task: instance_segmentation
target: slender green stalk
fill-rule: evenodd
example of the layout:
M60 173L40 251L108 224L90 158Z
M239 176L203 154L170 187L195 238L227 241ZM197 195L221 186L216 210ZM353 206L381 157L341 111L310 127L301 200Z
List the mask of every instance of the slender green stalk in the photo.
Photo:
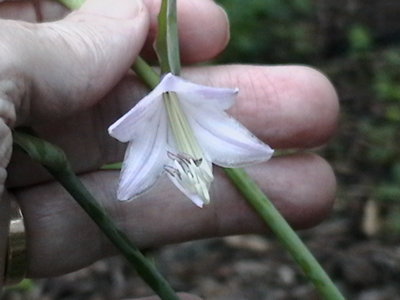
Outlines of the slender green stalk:
M78 9L85 1L86 0L56 0L61 3L67 7L72 10Z
M305 274L322 296L327 300L340 300L344 298L326 273L308 249L264 193L263 193L259 187L243 169L224 169L225 172L242 194L258 213L262 218L302 269Z
M132 66L132 70L134 70L136 74L151 90L155 88L158 84L160 81L160 75L151 68L141 57L137 57L137 58Z
M158 32L155 47L159 62L162 74L170 72L175 75L179 75L181 67L180 58L179 39L178 34L177 17L177 13L176 0L162 0L160 12L158 16Z
M79 9L86 0L57 0L55 1L59 2L64 5L68 8L72 10Z
M149 88L150 89L154 89L160 81L160 75L145 61L139 57L138 58L134 63L131 68L138 76Z
M84 210L94 221L101 230L131 264L147 284L164 300L179 300L172 288L155 267L140 251L129 239L122 231L118 229L103 209L74 173L69 164L62 150L43 140L27 134L15 131L13 134L14 143L22 149L33 159L45 167L53 176L72 196Z

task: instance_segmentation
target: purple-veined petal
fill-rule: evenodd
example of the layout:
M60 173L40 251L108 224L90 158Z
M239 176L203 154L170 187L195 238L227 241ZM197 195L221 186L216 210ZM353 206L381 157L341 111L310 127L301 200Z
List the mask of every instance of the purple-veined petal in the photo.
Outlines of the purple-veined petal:
M187 81L180 77L172 75L171 73L167 73L164 77L161 83L163 88L167 91L175 92L179 95L180 94L192 93L196 95L196 97L185 99L194 105L201 105L207 106L212 105L215 109L222 110L226 110L230 108L235 102L235 97L238 92L238 89L224 88L216 88L197 84Z
M224 167L241 167L268 160L272 156L273 152L271 148L256 137L241 124L225 112L217 110L210 105L206 106L193 106L188 99L192 99L197 96L192 93L187 93L183 94L179 94L183 108L188 118L190 124L206 156L215 164Z
M168 90L168 85L163 80L156 88L151 91L148 95L143 98L130 110L108 128L108 131L111 136L117 139L122 142L127 142L133 140L137 136L141 134L140 131L138 134L138 124L139 124L146 128L150 123L154 122L154 114L156 113L160 106L164 106L162 94Z
M164 166L167 161L167 157L166 153L167 149L168 125L166 113L164 108L161 104L154 113L151 122L146 123L146 126L136 124L135 126L140 127L140 134L134 140L130 142L126 151L119 184L117 196L119 200L130 200L142 194L152 187L163 171Z
M108 131L111 136L117 139L122 142L127 142L132 140L136 138L142 134L141 130L157 122L157 118L159 117L159 113L160 107L163 107L162 96L158 95L160 96L154 97L146 97L144 98L128 112L119 119L108 128Z
M162 105L162 94L169 91L179 93L186 93L190 92L195 94L198 96L187 100L195 105L213 105L214 109L225 110L233 105L235 100L234 98L237 93L238 89L218 88L208 87L192 83L181 78L168 73L163 78L156 88L141 100L129 111L109 127L108 131L110 135L122 142L127 142L135 138L137 134L137 124L153 122L152 116L159 105Z

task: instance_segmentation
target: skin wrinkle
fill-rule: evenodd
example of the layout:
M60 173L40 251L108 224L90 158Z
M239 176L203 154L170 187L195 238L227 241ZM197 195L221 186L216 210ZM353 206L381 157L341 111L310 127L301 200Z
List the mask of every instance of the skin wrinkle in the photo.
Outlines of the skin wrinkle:
M93 114L92 120L93 120L92 124L93 128L95 144L100 145L97 148L99 152L99 158L98 165L102 165L103 163L104 158L108 156L107 154L110 150L110 149L107 145L107 139L109 138L108 134L106 130L104 130L104 124L107 124L107 119L106 114L107 112L103 109L100 108L97 114Z
M246 94L249 94L252 100L251 102L247 101L237 101L233 108L232 114L238 116L241 122L245 122L252 132L256 132L254 128L258 127L267 128L267 126L258 124L253 124L252 120L268 120L270 114L275 113L281 109L280 100L283 96L277 90L274 81L270 79L270 77L263 69L259 69L255 74L251 75L247 72L243 72L243 75L236 79L239 86L246 86ZM258 130L261 139L266 139L261 130ZM271 105L269 104L271 97L277 105ZM266 80L269 84L268 85L262 84L262 79ZM280 130L279 126L276 130ZM277 131L274 135L278 135Z
M37 66L31 73L31 77L39 78L35 83L36 91L32 98L37 101L47 102L47 106L34 105L34 118L56 118L67 112L72 112L78 108L89 107L98 101L127 71L136 53L131 48L139 47L141 34L134 42L132 33L139 30L141 26L146 27L146 16L139 16L138 22L121 20L119 24L122 29L118 34L113 34L116 27L111 25L111 20L104 20L100 17L81 14L72 15L65 20L59 22L36 25L37 30L35 38L37 48L41 50L32 52L29 58L29 65ZM98 25L78 24L76 19L85 16ZM52 54L55 44L64 49L62 58ZM56 82L63 75L63 81L70 81L68 88ZM107 47L99 47L99 44L103 44L104 36L112 36L107 42ZM65 68L64 64L86 66L78 68ZM118 52L122 55L114 55L109 58L114 49L119 49ZM43 94L49 99L43 100ZM92 89L98 84L100 88ZM44 58L42 53L49 54ZM48 114L48 110L52 110L52 114ZM48 56L52 59L48 61ZM98 69L93 70L93 66ZM86 81L86 85L81 84ZM143 33L142 38L146 37ZM68 63L64 62L67 58ZM121 59L123 53L124 59ZM58 111L60 114L54 113Z
M41 6L41 1L39 0L33 0L32 4L33 6L36 17L36 19L35 21L39 23L43 21L43 18Z
M211 234L215 236L220 236L221 234L221 223L220 212L223 210L218 209L218 205L215 205L211 207L213 211L212 213L213 217L211 223L213 224L212 227L214 227L214 233ZM216 199L220 198L220 191L216 186L215 181L213 181L210 188L210 196ZM213 165L213 170L215 176L216 172L217 167Z
M42 14L42 20L40 21L47 22L53 21L63 17L69 12L67 8L61 4L55 1L49 0L33 0L29 1L4 1L0 3L0 18L22 20L29 22L38 22L38 14ZM37 3L38 13L36 13L34 7L36 1Z
M250 92L243 89L239 92L236 103L231 112L234 117L239 119L247 128L274 148L303 148L319 146L327 142L337 127L339 104L337 95L332 85L323 74L311 68L302 66L275 66L259 67L255 66L253 70L252 83L255 89ZM247 74L246 67L242 65L231 65L224 73L220 72L221 67L203 67L204 73L213 70L214 74L206 78L202 76L192 77L191 68L183 76L190 78L195 82L207 85L225 87L223 83L228 77L233 82L237 82L236 86L245 86L249 82L244 82L241 73ZM269 79L270 85L266 87L265 85L257 86L253 84L256 78ZM261 106L246 106L251 102L260 100ZM315 110L315 104L324 109ZM317 116L310 119L309 114ZM255 97L248 96L255 93ZM253 117L257 115L260 119ZM274 92L280 90L280 93Z
M40 210L34 210L32 214L25 213L26 224L30 224L35 223L35 226L27 225L28 256L36 258L28 267L28 275L34 277L41 276L40 274L43 264L51 269L54 264L68 272L72 271L70 265L79 260L84 251L86 255L93 256L95 260L100 258L99 254L102 249L102 241L103 237L101 233L90 218L86 215L74 200L64 191L62 187L57 184L53 186L53 193L60 195L60 197L54 198L50 201L43 201L43 198L30 198L30 205L40 206ZM73 236L73 240L77 243L65 243L65 236L71 233ZM32 209L26 209L26 205L23 201L20 208L25 212L29 211L32 212ZM94 184L98 184L95 176L88 174L87 179L93 180ZM38 247L28 246L33 244L29 241L39 241ZM58 254L65 253L65 260L60 261ZM59 218L54 218L54 216L61 216L70 222L64 222ZM46 247L47 241L51 240L51 247ZM35 272L30 271L33 264L33 269L40 270ZM47 276L57 275L51 271ZM45 233L46 238L42 240L43 233Z

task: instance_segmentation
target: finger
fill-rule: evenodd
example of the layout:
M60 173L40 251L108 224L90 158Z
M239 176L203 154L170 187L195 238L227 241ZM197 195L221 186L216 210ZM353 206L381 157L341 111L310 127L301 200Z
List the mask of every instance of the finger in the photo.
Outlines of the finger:
M183 0L177 2L178 6L178 23L182 58L185 63L191 63L203 61L214 57L224 49L229 39L229 22L225 11L213 1L209 0ZM33 22L44 21L52 21L63 18L69 10L54 1L44 0L37 0L35 1L24 1L0 3L0 18L17 19ZM160 8L161 0L143 0L150 12L150 31L144 49L144 55L148 58L155 58L153 46L157 30L157 18Z
M155 187L142 197L130 202L120 202L115 200L118 172L106 171L82 176L83 182L99 201L103 204L118 226L120 226L140 248L154 247L159 245L209 237L255 232L267 232L266 226L247 204L220 170L216 170L216 179L211 189L212 197L211 204L202 209L197 208L163 176ZM105 239L91 220L81 210L59 184L51 183L16 191L16 195L24 213L28 237L29 273L31 277L51 276L78 269L115 251ZM332 171L326 162L313 154L299 154L294 156L273 158L270 162L247 169L290 223L297 228L309 227L322 220L330 211L335 193L335 179Z
M31 118L40 118L50 115L54 117L92 105L95 101L105 95L125 74L142 47L148 30L148 13L141 1L119 1L120 5L115 6L112 0L88 0L81 8L61 21L39 24L20 23L3 19L0 33L5 39L7 54L13 53L18 59L11 62L16 69L18 74L23 74L25 81L25 87L30 86L31 90L24 92L30 95L20 99L14 99L16 105L22 100L21 104L17 108L18 123L22 123Z
M301 148L314 147L326 142L335 132L338 115L338 101L334 88L324 75L308 67L292 66L262 67L260 66L239 66L211 67L186 70L184 76L194 81L214 86L225 87L240 87L237 103L230 112L255 134L276 149L290 148ZM134 76L126 77L94 110L79 114L71 118L34 127L40 136L60 146L66 152L76 172L86 172L94 170L107 163L122 161L126 144L120 143L108 136L107 128L125 112L129 110L147 91L144 87L139 84ZM8 186L17 186L35 183L49 179L48 173L42 170L20 153L15 153L9 168ZM34 169L35 177L29 176Z
M177 1L178 19L178 25L180 44L180 48L182 59L184 63L192 63L204 61L213 58L225 48L229 40L229 21L226 13L221 6L217 5L214 1L208 0L187 0L185 1ZM159 12L161 0L145 0L151 12L151 28L144 51L147 58L155 58L153 47L157 32L157 17Z
M236 104L229 112L260 138L264 140L274 148L310 148L326 143L332 136L336 129L339 110L339 104L336 92L329 80L320 72L308 67L298 66L254 67L250 68L242 65L225 67L205 67L200 70L189 69L183 74L195 82L202 84L219 87L239 87L239 93Z
M58 2L53 0L26 0L22 1L5 1L0 3L0 18L5 19L21 20L29 22L46 22L58 20L66 16L70 11L64 6Z

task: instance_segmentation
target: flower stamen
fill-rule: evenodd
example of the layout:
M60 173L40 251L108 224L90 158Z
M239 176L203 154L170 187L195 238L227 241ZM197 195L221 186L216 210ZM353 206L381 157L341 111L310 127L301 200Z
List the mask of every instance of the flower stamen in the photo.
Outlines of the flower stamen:
M208 190L213 180L212 169L212 164L208 162L204 159L204 154L182 109L176 93L168 92L163 95L168 116L170 121L169 123L177 145L177 147L180 152L176 154L168 151L167 154L169 159L173 160L173 166L163 167L171 177L175 179L175 183L179 185L181 190L186 194L190 194L201 199L201 204L209 204L210 198Z
M213 178L211 171L211 166L207 166L203 159L196 159L185 153L181 153L175 154L168 151L168 156L173 162L173 166L165 165L164 169L179 188L186 194L190 194L194 196L198 196L200 199L199 203L195 203L201 206L204 204L208 204L210 200L210 196L208 191Z

